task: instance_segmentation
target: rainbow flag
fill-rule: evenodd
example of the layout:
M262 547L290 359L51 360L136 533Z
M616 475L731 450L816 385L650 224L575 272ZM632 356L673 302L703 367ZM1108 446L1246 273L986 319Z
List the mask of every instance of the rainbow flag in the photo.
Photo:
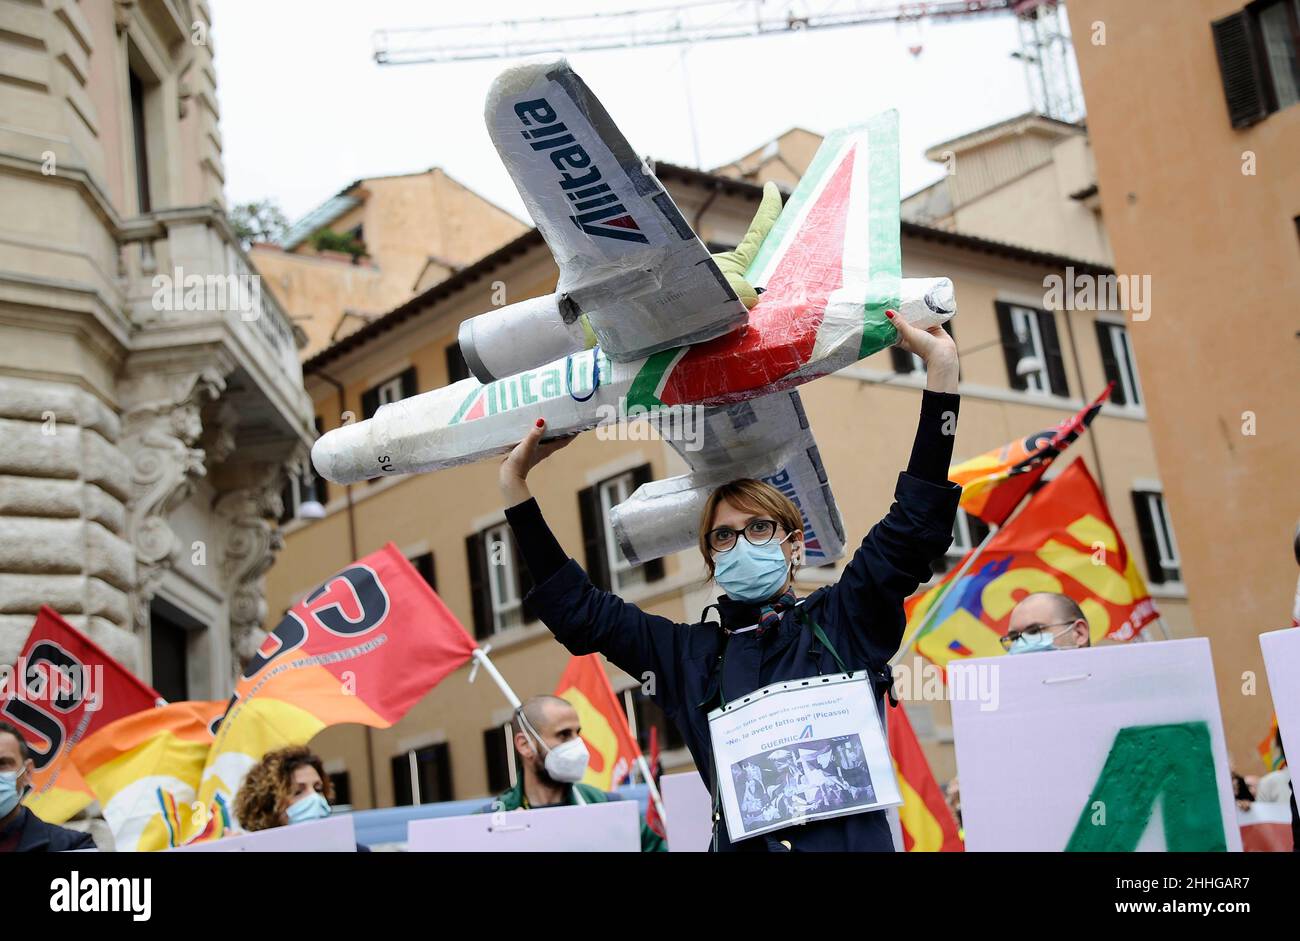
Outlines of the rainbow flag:
M1159 616L1134 559L1123 542L1101 494L1082 460L1075 461L1038 492L1012 521L996 533L972 568L956 580L960 565L926 593L912 598L904 605L909 619L903 643L942 667L957 659L1004 654L1001 644L1014 605L1027 594L1040 591L1064 593L1078 602L1088 619L1094 644L1105 637L1128 641Z
M85 740L74 752L73 759L100 806L114 836L117 851L155 851L180 845L186 833L204 817L202 806L195 803L200 779L213 739L213 728L225 711L224 701L175 703L118 719Z
M1078 413L1052 429L1044 430L1016 440L952 467L949 472L949 479L962 486L961 509L991 525L1002 525L1057 457L1087 429L1114 387L1111 382L1095 400Z
M1287 762L1284 756L1278 739L1279 729L1276 713L1272 716L1269 734L1257 744L1257 750L1265 766L1271 771L1275 771L1287 766Z

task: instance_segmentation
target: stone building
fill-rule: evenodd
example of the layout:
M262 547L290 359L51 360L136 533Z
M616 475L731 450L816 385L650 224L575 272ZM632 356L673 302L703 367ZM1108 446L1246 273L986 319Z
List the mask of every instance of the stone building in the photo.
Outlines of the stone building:
M286 472L300 473L314 433L297 353L304 340L249 263L225 217L221 145L208 5L200 0L0 1L0 326L0 663L13 662L40 605L48 603L171 700L224 698L243 657L258 645L265 616L263 578L281 544L276 524Z

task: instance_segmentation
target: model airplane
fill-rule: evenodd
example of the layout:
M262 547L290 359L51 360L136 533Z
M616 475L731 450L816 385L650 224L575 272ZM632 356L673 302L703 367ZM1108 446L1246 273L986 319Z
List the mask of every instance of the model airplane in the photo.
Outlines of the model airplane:
M796 386L849 365L894 343L898 336L884 314L891 308L922 329L942 323L956 312L949 279L901 279L896 111L827 136L745 275L763 294L748 312L651 170L636 155L586 84L562 60L511 68L498 77L488 95L485 114L492 139L560 269L557 292L471 318L462 324L459 343L475 377L384 406L370 419L329 431L313 447L312 460L323 477L341 483L449 467L503 454L543 416L551 437L562 437L627 417L646 415L691 467L689 474L645 484L611 513L612 528L629 563L643 562L696 545L698 513L713 487L741 476L765 479L786 493L804 513L806 565L831 562L844 552L844 530ZM675 411L699 406L704 434L687 442L665 431Z

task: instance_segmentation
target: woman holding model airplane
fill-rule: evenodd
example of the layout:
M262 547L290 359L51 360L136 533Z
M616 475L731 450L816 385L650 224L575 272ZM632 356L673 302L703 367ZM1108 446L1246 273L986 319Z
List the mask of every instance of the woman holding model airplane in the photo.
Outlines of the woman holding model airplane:
M564 553L528 489L527 476L538 463L573 438L541 443L546 427L542 418L502 463L499 476L507 519L536 586L527 601L559 641L575 655L599 652L639 681L681 731L714 802L713 849L720 851L892 851L895 847L879 791L893 786L878 773L875 787L855 788L856 806L819 807L761 825L762 833L741 832L724 799L733 773L743 794L745 772L740 761L715 761L716 729L710 723L728 710L761 698L748 695L776 684L786 688L809 685L808 678L856 678L878 707L892 684L888 663L901 642L906 621L902 602L931 575L930 562L948 549L961 490L947 479L958 407L958 357L953 341L941 327L921 331L889 310L901 347L925 361L927 378L916 436L907 470L900 475L890 513L868 533L836 582L800 600L793 595L795 574L802 561L802 515L794 503L772 485L752 479L734 480L711 493L699 523L700 549L709 572L724 592L715 605L720 620L688 625L647 613L592 584L581 567ZM823 764L882 740L873 716L856 734L839 734L818 744ZM771 736L743 767L764 766L769 755L790 755L788 743L772 752Z

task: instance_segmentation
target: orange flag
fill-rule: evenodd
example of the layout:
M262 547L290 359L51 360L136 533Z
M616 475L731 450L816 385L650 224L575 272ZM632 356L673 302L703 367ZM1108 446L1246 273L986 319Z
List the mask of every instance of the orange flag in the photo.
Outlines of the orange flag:
M1002 525L1058 456L1086 430L1111 392L1114 383L1108 385L1097 398L1078 413L1057 426L1011 442L950 468L949 479L962 486L961 509L991 525Z
M214 729L225 710L225 701L197 702L185 701L142 712L112 722L84 741L71 756L94 794L113 833L117 851L157 851L180 845L187 830L211 825L204 806L196 801L203 771L214 736ZM226 829L232 825L229 804L219 805L217 824Z
M1011 522L997 532L973 566L957 581L957 568L930 590L906 602L908 625L904 643L941 667L956 659L1002 655L1000 637L1006 633L1010 614L1016 603L1028 594L1041 591L1064 593L1079 603L1089 623L1094 644L1107 637L1124 642L1131 639L1159 616L1132 555L1123 542L1097 486L1080 458L1038 492ZM927 612L937 604L935 615L927 621Z
M581 735L590 752L590 761L582 782L607 791L619 785L626 777L641 752L597 654L572 657L556 688L555 695L568 701L578 712L582 728Z
M905 851L933 852L965 850L956 822L934 777L902 705L887 709L888 742L904 803L899 809L900 823L903 831Z

